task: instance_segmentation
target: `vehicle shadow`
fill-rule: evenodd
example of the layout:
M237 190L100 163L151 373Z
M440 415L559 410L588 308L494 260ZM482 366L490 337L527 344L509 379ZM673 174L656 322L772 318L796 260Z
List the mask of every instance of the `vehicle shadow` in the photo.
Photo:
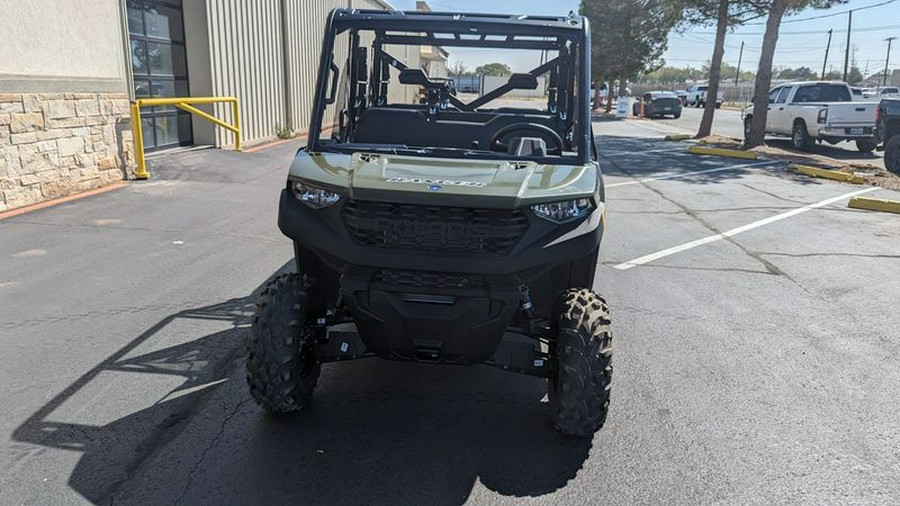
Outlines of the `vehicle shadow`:
M461 367L388 362L377 359L326 365L313 403L301 413L289 416L269 416L250 399L242 380L242 347L259 289L254 294L168 315L77 380L20 425L12 436L22 457L39 463L46 448L81 452L67 483L91 503L133 502L159 504L179 502L218 504L304 502L320 504L397 503L460 504L469 496L477 482L506 496L537 496L558 490L574 477L588 457L592 440L568 438L555 433L548 419L545 381L481 366ZM122 375L134 383L150 385L164 377L177 386L159 395L141 393L138 406L119 418L93 423L62 415L74 405L81 413L87 409L79 401L88 396L95 403L128 403L116 389ZM182 338L177 345L165 346L153 342L168 326L184 321L220 322L225 329ZM227 398L240 408L231 413L219 407ZM191 476L183 489L173 486ZM191 443L194 432L199 430L198 443Z
M763 173L801 185L821 185L822 181L798 175L785 169L787 162L759 160L748 160L691 154L686 151L689 144L654 139L607 135L594 137L600 157L600 165L604 176L625 177L634 179L655 178L663 178L695 185L710 185L740 180L750 175Z
M94 503L107 503L118 486L128 479L142 460L172 432L182 426L199 403L214 391L216 382L229 377L236 354L241 353L243 339L263 283L246 297L235 298L211 305L183 310L165 317L136 337L59 393L15 429L12 436L20 460L39 460L43 451L32 446L81 452L81 456L68 481L69 485L86 499ZM181 328L220 328L211 333L181 334ZM103 417L123 411L130 414L111 421ZM104 404L103 410L91 410L91 405ZM179 344L164 346L163 341L177 340ZM291 262L275 273L286 271ZM140 392L140 399L134 399L135 392Z
M809 148L808 153L825 156L835 159L849 162L872 163L883 162L883 157L875 152L864 153L859 151L853 142L843 142L837 145L821 144L814 144ZM790 140L782 138L766 138L766 144L770 146L790 151L794 151Z

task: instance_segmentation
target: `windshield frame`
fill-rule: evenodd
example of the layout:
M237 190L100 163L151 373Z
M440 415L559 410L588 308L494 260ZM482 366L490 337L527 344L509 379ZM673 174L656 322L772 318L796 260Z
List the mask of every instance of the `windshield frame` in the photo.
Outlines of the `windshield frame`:
M474 45L528 49L547 46L545 41L541 46L541 38L563 39L572 43L571 60L574 76L568 79L567 89L572 130L571 145L577 149L577 153L543 156L515 157L519 160L551 164L585 164L597 158L593 149L590 109L590 42L588 21L582 17L510 16L505 15L353 10L338 8L329 13L321 50L317 84L306 149L311 153L324 152L350 153L367 149L373 152L393 152L420 156L477 159L510 159L509 155L503 152L445 147L429 147L343 143L322 137L323 130L329 128L323 122L334 77L336 39L343 34L361 30L409 32L413 31L424 33L424 37L404 37L420 44L425 40L436 46L463 47ZM481 40L468 40L458 36L453 39L440 37L430 38L434 33L447 34L475 33L483 36ZM504 35L507 40L483 40L487 35Z

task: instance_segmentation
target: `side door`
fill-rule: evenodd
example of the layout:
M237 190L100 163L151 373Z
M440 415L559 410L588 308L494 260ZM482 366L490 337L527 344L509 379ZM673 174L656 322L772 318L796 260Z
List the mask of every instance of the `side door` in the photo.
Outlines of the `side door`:
M770 101L767 119L767 131L773 133L786 135L791 133L791 128L790 113L787 106L788 99L794 87L792 86L783 86L778 91L774 98L774 102L771 92L769 97Z

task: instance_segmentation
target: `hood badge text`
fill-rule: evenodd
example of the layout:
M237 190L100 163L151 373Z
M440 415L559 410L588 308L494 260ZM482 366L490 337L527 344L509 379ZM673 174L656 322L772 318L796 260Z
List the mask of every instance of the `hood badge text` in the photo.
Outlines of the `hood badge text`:
M447 180L441 179L419 178L393 177L387 180L388 183L422 184L427 185L430 191L440 191L443 186L451 186L475 188L482 188L488 184L484 182L472 181Z

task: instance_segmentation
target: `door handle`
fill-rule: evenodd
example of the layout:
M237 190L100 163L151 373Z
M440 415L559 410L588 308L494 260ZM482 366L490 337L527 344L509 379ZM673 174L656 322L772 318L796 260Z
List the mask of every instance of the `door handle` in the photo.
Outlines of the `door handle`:
M783 107L779 107L778 111L779 110L784 110L784 108Z

